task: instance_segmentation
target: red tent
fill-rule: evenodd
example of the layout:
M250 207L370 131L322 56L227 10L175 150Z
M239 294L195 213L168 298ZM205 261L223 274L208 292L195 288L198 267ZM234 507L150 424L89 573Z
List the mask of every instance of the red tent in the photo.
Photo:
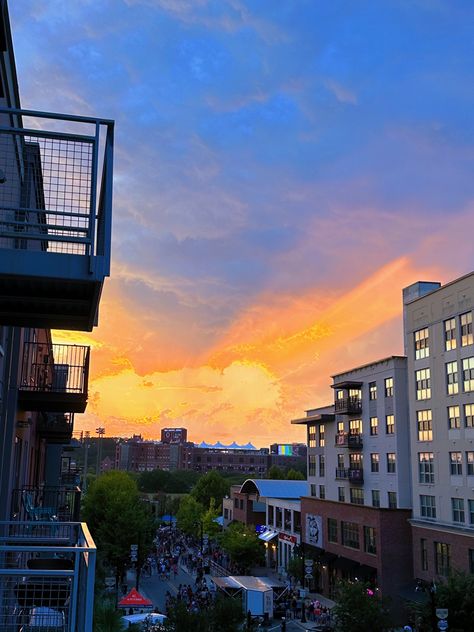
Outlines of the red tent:
M130 592L120 600L118 606L123 607L141 608L152 607L152 602L141 595L138 592L135 588L132 588Z

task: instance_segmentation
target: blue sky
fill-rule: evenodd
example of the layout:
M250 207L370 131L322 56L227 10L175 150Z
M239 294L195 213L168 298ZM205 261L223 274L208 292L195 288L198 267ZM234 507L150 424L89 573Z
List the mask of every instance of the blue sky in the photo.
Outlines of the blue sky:
M95 395L83 422L154 433L163 423L187 424L197 440L227 437L248 441L259 419L261 440L290 437L289 418L330 398L328 375L385 354L401 352L400 287L422 277L445 281L472 270L474 134L474 5L470 2L435 0L332 1L304 0L47 0L15 0L10 6L22 105L28 108L97 115L116 119L116 150L113 270L105 292L101 324L92 337L98 348L92 383ZM332 308L346 300L362 317L343 344L336 326L329 323L331 344L323 351L319 340L279 356L269 352L268 337L288 339L320 321L327 312L343 327L343 316ZM243 367L261 369L276 390L265 390L243 411L241 399L222 378L238 366L236 380L245 380ZM155 386L140 413L107 410L114 389L123 388L124 371L130 380L130 401L141 401L134 385L144 379ZM202 373L222 395L210 405L183 394L189 383L203 387ZM377 287L395 307L373 321L369 287ZM363 304L352 303L351 293L362 288Z

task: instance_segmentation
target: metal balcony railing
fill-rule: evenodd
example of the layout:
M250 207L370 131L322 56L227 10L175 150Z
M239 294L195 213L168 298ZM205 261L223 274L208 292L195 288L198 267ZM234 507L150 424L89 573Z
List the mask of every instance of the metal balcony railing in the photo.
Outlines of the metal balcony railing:
M33 522L1 522L0 527L0 629L4 632L37 632L45 630L59 632L92 632L96 548L85 523Z
M335 478L341 480L348 480L353 483L363 483L363 468L336 468L336 473Z
M69 487L47 486L41 487L29 486L25 486L20 489L14 489L12 493L12 520L23 521L38 521L45 520L67 522L78 522L80 517L81 491L79 487Z
M55 302L55 319L50 326L59 328L92 329L101 292L97 286L92 288L91 283L100 285L110 273L113 155L113 138L114 122L104 119L16 109L0 108L0 270L4 276L0 302L0 313L7 324L24 324L31 321L38 326L48 326L48 320L53 317L52 298ZM28 292L35 308L26 313L26 303L19 305L20 298L25 299ZM66 316L74 323L74 327L59 327ZM75 282L75 287L67 286L63 281Z
M20 403L29 406L28 410L45 410L53 412L84 412L87 402L90 350L88 346L52 344L28 342L24 344L19 389L19 397Z
M336 434L336 438L335 443L336 447L347 447L357 449L362 449L363 445L362 433L353 433L341 432Z
M347 414L351 415L356 414L360 414L362 411L362 401L359 397L355 396L348 396L341 399L335 399L335 414Z

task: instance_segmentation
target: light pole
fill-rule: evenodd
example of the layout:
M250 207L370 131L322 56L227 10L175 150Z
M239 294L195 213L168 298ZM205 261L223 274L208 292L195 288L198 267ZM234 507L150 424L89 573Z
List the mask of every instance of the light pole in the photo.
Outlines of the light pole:
M301 581L303 590L303 594L301 602L301 622L306 624L305 601L305 596L304 598L305 590L305 544L303 539L301 537L301 546L300 546L302 558L302 566L301 571L302 569Z
M101 427L95 428L98 435L97 455L96 474L99 477L102 449L102 440L103 436L105 433L105 428Z
M88 462L88 454L89 444L90 432L85 430L84 437L84 463L83 480L83 484L82 486L84 493L87 491L87 484Z

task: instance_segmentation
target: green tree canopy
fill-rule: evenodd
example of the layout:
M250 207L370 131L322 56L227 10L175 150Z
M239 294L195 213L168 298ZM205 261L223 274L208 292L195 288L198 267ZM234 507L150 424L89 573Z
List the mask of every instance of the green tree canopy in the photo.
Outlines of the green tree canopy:
M208 536L213 537L220 533L221 529L220 525L216 521L220 514L219 510L215 507L215 503L212 497L209 508L202 516L203 529L203 533L207 534Z
M207 509L210 505L211 499L214 499L215 506L219 508L221 507L223 498L229 493L229 482L216 471L210 471L200 478L192 490L191 495Z
M273 480L282 480L286 479L286 475L284 470L276 465L272 465L269 469L267 473L267 478Z
M136 483L127 473L119 471L110 471L96 479L89 489L84 500L83 513L98 548L98 553L106 559L108 563L115 567L118 577L122 576L129 562L131 544L138 544L138 569L148 554L152 544L154 525L150 510L140 499Z
M305 480L306 477L303 474L303 473L294 469L289 469L286 475L287 480Z
M197 536L200 531L200 525L204 512L204 508L192 495L186 495L181 499L177 515L177 525L180 530L189 535Z
M381 600L373 590L366 584L362 582L351 582L343 581L338 584L336 604L331 612L335 615L336 625L336 632L367 632L367 630L373 630L378 632L382 632L390 628L389 623L387 610Z
M199 473L192 471L181 471L171 472L158 469L141 473L138 478L138 486L141 491L148 493L156 493L160 492L169 493L189 493L192 488L200 477Z
M230 525L224 532L220 540L222 548L227 551L230 556L232 561L238 565L242 571L247 572L253 566L257 566L263 563L264 555L263 543L259 540L254 530L247 527L241 523L235 522Z
M235 599L218 596L214 603L206 611L202 611L197 613L189 612L186 606L183 602L179 602L170 611L169 616L161 627L164 632L241 632L244 615L240 599Z

